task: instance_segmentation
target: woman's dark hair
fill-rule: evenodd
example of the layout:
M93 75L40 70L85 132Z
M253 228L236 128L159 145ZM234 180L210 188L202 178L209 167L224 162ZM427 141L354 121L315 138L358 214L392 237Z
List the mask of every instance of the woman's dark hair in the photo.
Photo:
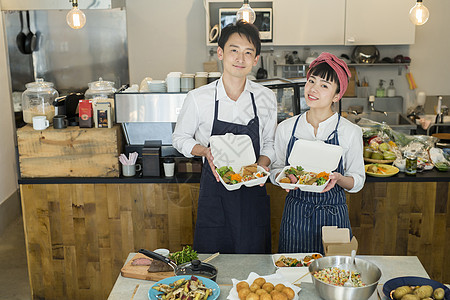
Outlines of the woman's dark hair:
M337 88L336 93L338 94L340 91L340 84L338 76L336 72L328 63L324 62L317 65L310 69L310 75L318 76L319 77L323 78L328 81L334 82L337 84Z
M259 34L259 31L256 26L250 23L240 20L234 23L228 25L222 29L221 34L218 41L218 46L224 49L225 45L229 38L232 34L237 33L241 36L245 36L248 41L252 43L256 50L256 56L260 54L261 48L261 42Z

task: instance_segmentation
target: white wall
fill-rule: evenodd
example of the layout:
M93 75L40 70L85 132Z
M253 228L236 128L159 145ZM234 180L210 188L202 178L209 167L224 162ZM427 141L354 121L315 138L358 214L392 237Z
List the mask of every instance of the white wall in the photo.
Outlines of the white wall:
M446 0L434 0L432 1L423 1L424 5L429 9L430 15L428 22L421 26L416 26L416 43L410 46L410 52L412 59L411 69L419 89L425 91L427 95L450 95L450 23L448 18L450 11L450 1Z
M203 62L208 60L208 55L205 38L205 11L202 0L172 0L168 1L160 0L129 0L126 7L127 15L127 27L128 33L130 82L139 84L143 78L148 77L155 79L165 79L168 72L175 71L180 71L184 73L193 73L203 70Z
M6 42L4 26L1 26L0 33L0 111L2 112L2 116L0 119L0 198L0 204L3 202L16 191L18 187L17 179L17 171L15 149L15 128L14 126L12 104L10 90L9 66L7 61ZM0 13L0 24L3 24L3 15ZM0 8L1 6L1 0L0 1Z

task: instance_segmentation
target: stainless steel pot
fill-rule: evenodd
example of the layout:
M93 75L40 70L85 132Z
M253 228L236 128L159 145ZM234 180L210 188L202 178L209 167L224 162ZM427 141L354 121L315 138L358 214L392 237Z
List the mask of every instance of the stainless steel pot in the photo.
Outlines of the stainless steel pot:
M164 262L173 268L175 275L189 275L200 276L216 281L218 271L217 268L210 264L201 262L200 260L195 260L179 265L178 265L172 260L167 257L163 256L159 254L145 249L138 250L138 252L143 254L151 258Z
M352 287L336 286L317 279L313 276L314 272L331 267L337 267L343 269L349 269L351 262L351 257L347 256L330 256L314 260L309 266L309 270L316 290L323 299L330 300L352 300L356 299L361 300L367 300L374 292L381 277L381 270L374 264L368 261L362 259L356 258L355 259L356 270L361 274L361 279L366 285L362 287Z

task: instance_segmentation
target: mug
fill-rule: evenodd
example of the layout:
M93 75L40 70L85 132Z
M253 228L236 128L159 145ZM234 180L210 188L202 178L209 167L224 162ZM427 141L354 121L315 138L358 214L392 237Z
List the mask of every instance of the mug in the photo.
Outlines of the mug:
M142 169L140 164L134 164L132 165L122 165L122 172L123 176L129 177L134 176L135 176L137 170L138 172Z
M34 129L37 130L42 130L46 129L49 125L49 121L47 120L45 116L36 116L32 118L33 126Z
M53 127L56 129L60 129L67 128L68 124L68 121L66 116L64 115L57 115L53 117Z

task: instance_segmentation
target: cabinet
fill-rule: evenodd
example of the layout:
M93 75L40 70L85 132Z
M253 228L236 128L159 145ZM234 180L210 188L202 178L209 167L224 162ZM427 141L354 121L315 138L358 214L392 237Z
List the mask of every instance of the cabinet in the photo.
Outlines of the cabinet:
M273 45L280 45L391 45L414 44L415 26L409 21L408 13L413 4L408 0L298 0L294 1L286 0L279 0L273 2L274 24L274 34Z
M15 0L2 0L1 11L10 10L40 10L65 9L69 10L72 8L72 4L68 1L52 0L23 0L19 1ZM125 8L125 0L91 0L89 1L80 1L79 6L80 10L89 9L102 9Z

